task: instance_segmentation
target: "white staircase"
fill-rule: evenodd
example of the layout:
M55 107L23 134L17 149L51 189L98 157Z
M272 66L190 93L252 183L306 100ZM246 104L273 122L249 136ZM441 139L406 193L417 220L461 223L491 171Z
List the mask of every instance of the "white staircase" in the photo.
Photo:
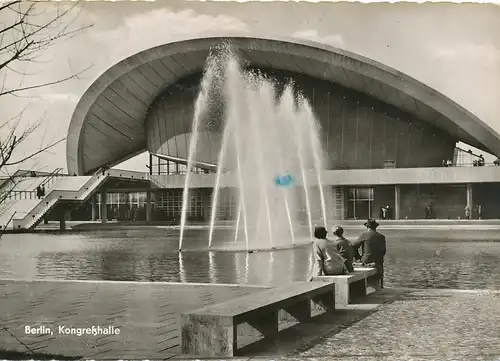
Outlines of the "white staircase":
M108 172L98 172L90 177L63 177L56 183L43 199L35 201L37 202L28 213L18 215L17 212L13 219L13 229L29 229L35 227L50 210L56 205L58 201L78 201L83 202L87 200L90 196L109 176Z
M15 214L12 222L14 229L29 229L34 228L51 209L60 201L68 201L85 202L109 177L126 179L143 180L149 180L149 174L142 172L111 169L104 171L101 170L91 176L73 176L61 177L43 199L39 200L37 199L29 211Z
M13 222L13 217L23 217L27 215L36 205L40 200L36 199L19 199L17 200L10 200L2 203L2 206L0 210L0 228L5 229L11 226Z

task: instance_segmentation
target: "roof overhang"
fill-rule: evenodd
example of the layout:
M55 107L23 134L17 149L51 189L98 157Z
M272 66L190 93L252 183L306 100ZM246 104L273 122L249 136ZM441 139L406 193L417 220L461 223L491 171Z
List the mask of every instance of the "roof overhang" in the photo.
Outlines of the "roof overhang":
M67 163L69 173L87 174L105 164L117 164L145 150L146 142L144 123L148 109L156 98L167 88L188 75L202 71L211 47L222 42L228 42L247 65L290 71L333 82L366 94L399 108L444 130L457 140L500 156L500 136L477 117L444 95L411 77L385 65L359 55L326 45L310 41L286 38L234 36L225 35L179 41L148 49L127 58L108 69L89 87L80 100L74 112L69 128L67 140Z

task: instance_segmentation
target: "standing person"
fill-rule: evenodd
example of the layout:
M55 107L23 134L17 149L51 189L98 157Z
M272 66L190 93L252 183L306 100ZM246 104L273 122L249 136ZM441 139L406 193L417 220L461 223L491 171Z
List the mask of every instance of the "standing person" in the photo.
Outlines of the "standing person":
M471 210L469 206L466 206L465 209L465 219L471 219Z
M107 172L110 168L108 163L106 163L102 168L102 174L103 176L106 174L106 170Z
M435 218L434 212L432 207L433 206L429 204L428 206L429 214L429 219L431 219Z
M374 263L381 281L381 288L383 288L384 270L384 257L386 254L386 240L385 236L378 232L376 228L380 225L373 219L369 219L364 224L367 230L361 234L357 240L352 243L353 249L356 251L361 248L362 254L357 258L360 258L363 264Z
M326 238L327 236L327 231L325 227L315 227L314 236L316 239L313 244L313 254L314 260L313 269L308 281L312 281L313 277L323 275L327 276L332 275L340 275L344 274L344 260L338 253L335 243Z
M43 184L41 187L41 196L42 198L45 197L46 193L45 195L45 187Z
M482 206L478 204L477 207L477 217L478 219L482 219L483 214L482 213Z
M430 207L428 204L425 209L425 219L430 219Z
M36 191L36 195L37 199L40 199L41 197L41 191L42 193L41 188L40 186L37 186Z
M386 207L382 207L382 218L383 220L387 219L387 209Z
M354 250L352 246L348 240L343 236L344 232L343 227L339 226L335 226L332 232L336 238L334 242L337 248L339 255L344 259L344 263L346 271L350 273L350 272L354 272L353 263L354 254Z

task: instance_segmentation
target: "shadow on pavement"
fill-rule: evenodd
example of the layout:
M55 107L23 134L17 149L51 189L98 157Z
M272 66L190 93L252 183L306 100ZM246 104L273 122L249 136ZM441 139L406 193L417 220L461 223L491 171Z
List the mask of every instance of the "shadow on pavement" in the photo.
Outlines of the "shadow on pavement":
M335 311L323 313L312 318L307 322L296 324L279 332L279 334L273 339L262 339L256 342L238 349L238 356L251 357L281 357L302 352L312 347L325 338L336 334L376 312L379 308L385 304L391 303L403 297L407 293L389 289L385 289L357 300L353 300L352 304L343 309L336 309Z
M71 357L59 355L49 354L37 353L25 352L13 351L1 350L0 348L0 359L9 360L25 360L32 359L39 360L79 360L83 357Z

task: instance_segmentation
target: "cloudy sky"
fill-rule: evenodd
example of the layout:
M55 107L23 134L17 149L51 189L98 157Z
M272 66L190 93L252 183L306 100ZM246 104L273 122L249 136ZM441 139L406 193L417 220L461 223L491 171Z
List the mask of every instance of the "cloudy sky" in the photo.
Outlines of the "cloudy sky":
M0 97L0 111L3 118L17 114L24 109L23 124L45 117L44 123L32 140L15 155L19 157L45 144L65 136L74 109L79 98L93 81L110 66L128 56L153 46L188 38L201 37L210 32L251 33L288 36L310 39L358 53L393 67L435 88L467 108L500 133L500 6L473 4L421 4L299 3L292 2L270 3L189 2L169 0L153 2L86 2L81 9L72 26L93 26L70 39L61 41L38 58L36 63L17 64L15 70L1 74L7 87L23 86L53 81L90 67L79 79L27 93L22 97ZM49 170L58 167L66 167L65 144L61 144L49 152L36 158L36 168ZM53 16L60 5L52 2L36 5L40 8L38 21ZM126 168L144 167L145 157L127 162ZM7 24L13 20L1 13L0 23Z

